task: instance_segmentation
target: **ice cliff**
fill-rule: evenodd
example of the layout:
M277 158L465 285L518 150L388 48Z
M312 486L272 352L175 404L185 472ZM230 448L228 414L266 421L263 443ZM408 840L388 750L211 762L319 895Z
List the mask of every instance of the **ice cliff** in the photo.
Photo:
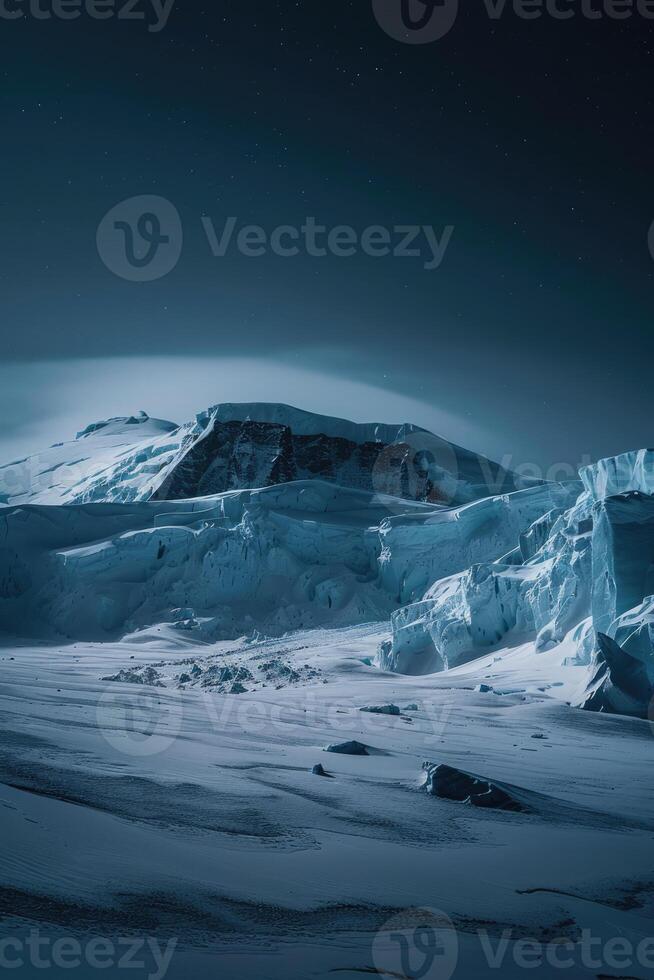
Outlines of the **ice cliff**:
M188 500L58 506L26 505L0 510L0 628L11 633L103 640L160 623L193 621L198 636L208 639L230 637L256 630L271 634L323 624L352 624L385 619L404 602L409 590L417 596L445 571L460 571L474 557L496 558L539 512L568 497L568 490L556 484L538 487L451 510L315 480L227 493Z
M571 638L578 662L592 666L594 674L586 701L596 710L611 710L637 703L633 695L634 677L654 679L653 617L654 595L654 466L651 451L640 451L601 461L582 470L583 489L567 508L561 497L517 537L517 546L499 560L473 560L467 570L438 579L428 588L420 600L404 605L392 614L392 638L381 650L381 664L388 669L416 675L446 669L477 657L497 645L533 636L536 654ZM475 546L488 535L477 531ZM630 693L625 692L625 678L630 678ZM634 657L643 670L628 663ZM621 662L615 647L624 652Z
M146 626L170 622L194 629L199 640L235 636L256 630L277 634L296 628L327 623L351 624L387 618L393 606L377 582L378 537L373 522L384 518L387 502L363 492L314 482L231 493L188 501L151 503L8 507L0 512L0 628L10 633L100 640L120 636Z

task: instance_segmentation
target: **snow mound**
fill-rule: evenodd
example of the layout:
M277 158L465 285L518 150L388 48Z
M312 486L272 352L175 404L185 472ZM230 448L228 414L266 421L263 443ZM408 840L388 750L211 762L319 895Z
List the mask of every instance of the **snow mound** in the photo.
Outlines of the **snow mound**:
M75 440L55 445L37 454L0 467L0 504L38 503L45 504L88 502L107 499L129 501L139 499L147 499L156 480L156 474L173 459L179 448L176 434L179 430L174 423L149 417L142 412L140 415L94 422L78 433Z

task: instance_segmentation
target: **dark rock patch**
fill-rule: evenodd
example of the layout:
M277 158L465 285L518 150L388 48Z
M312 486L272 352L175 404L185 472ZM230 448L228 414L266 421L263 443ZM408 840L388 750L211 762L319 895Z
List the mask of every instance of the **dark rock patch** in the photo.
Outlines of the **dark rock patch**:
M348 755L367 756L368 754L368 747L362 743L354 740L341 743L334 743L327 746L325 751L333 753Z
M516 799L504 788L480 777L442 764L426 763L422 765L426 773L426 780L424 787L427 793L440 798L468 804L472 806L518 812L525 812L528 808Z

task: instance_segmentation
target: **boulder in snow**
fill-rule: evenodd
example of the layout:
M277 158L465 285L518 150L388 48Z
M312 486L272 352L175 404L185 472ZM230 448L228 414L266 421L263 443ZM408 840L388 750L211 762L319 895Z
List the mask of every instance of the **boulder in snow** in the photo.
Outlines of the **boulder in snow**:
M474 806L518 812L526 810L525 806L516 799L504 788L480 777L442 764L424 763L423 767L426 773L425 789L429 794L440 798L469 804Z
M333 753L348 755L368 755L367 746L355 740L331 744L326 747L325 751Z
M396 716L400 716L400 708L393 704L383 704L385 705L367 706L360 708L360 711L369 713L387 715Z

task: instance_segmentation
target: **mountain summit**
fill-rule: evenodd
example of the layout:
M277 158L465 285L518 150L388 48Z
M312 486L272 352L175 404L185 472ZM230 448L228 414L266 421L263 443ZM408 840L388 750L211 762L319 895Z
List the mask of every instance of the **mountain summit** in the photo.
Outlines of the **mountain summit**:
M359 423L318 415L278 403L217 404L180 426L143 414L93 423L79 433L76 439L0 468L0 502L7 504L29 503L66 504L184 499L236 490L260 488L300 480L320 479L347 487L438 505L455 506L522 488L515 475L482 456L472 453L412 424Z

